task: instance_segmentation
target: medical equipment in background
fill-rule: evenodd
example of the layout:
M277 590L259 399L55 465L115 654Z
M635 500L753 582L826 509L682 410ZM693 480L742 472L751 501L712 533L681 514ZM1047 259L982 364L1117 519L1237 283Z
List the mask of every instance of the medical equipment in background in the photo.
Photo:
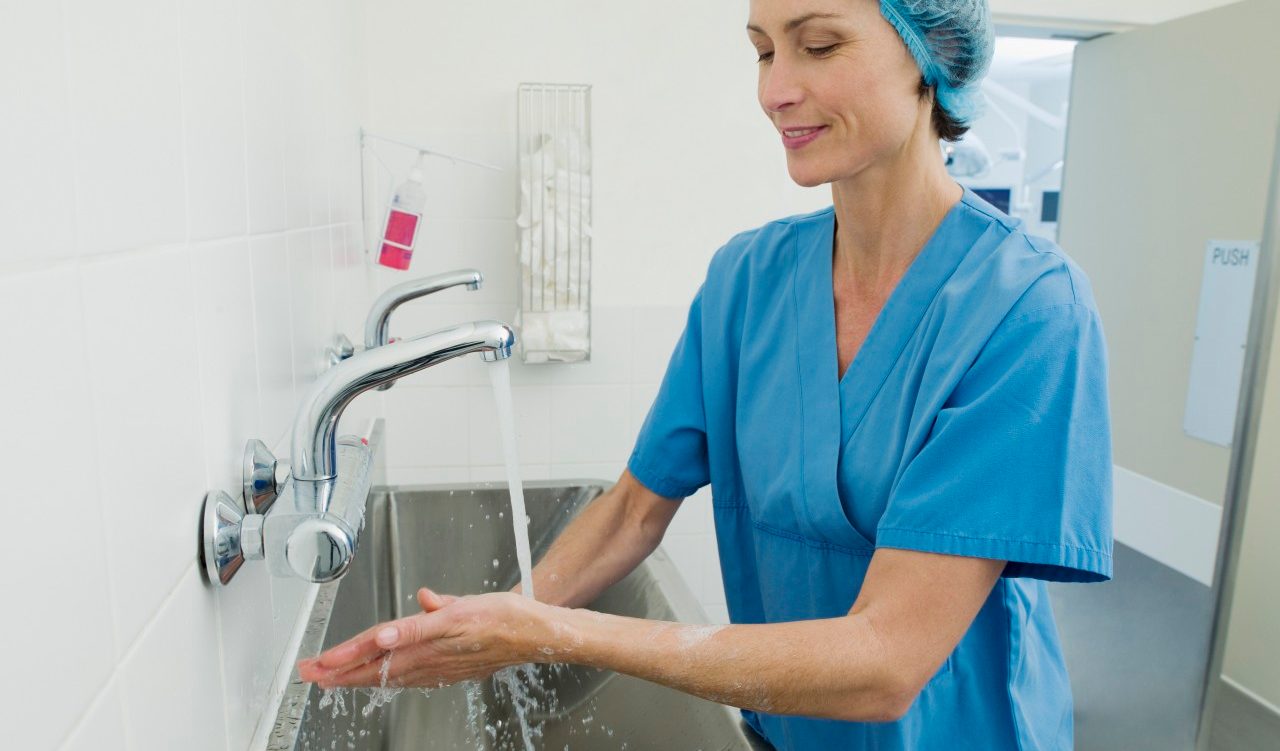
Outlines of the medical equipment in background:
M985 143L970 130L959 142L943 144L943 152L947 171L953 177L971 179L984 177L992 171L993 159Z
M997 164L1005 162L1025 163L1028 154L1021 148L1002 150L994 156L985 143L971 130L960 141L943 145L943 152L948 173L953 177L964 180L977 180L988 176ZM1065 120L1038 106L999 83L989 79L983 82L982 89L986 102L986 109L1000 119L1013 134L1014 142L1020 144L1025 143L1025 134L1008 113L1004 106L1012 106L1048 127L1065 133ZM1011 199L1006 207L1000 206L1005 212L1017 215L1029 215L1035 207L1031 200L1032 187L1062 169L1064 163L1060 160L1029 177L1024 175L1019 184L1010 189ZM1052 212L1056 222L1056 203Z
M591 158L590 85L575 84L522 83L517 90L517 155L519 170L517 193L518 260L519 264L518 309L515 318L522 360L527 363L578 362L590 360L591 194Z

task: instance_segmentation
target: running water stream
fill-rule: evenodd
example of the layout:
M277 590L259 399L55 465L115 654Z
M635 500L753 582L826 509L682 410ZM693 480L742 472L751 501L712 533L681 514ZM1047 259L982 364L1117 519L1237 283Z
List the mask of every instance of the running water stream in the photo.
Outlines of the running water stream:
M501 360L487 366L494 393L497 416L502 436L511 507L517 558L521 576L522 592L526 597L535 598L531 572L532 567L528 525L522 484L520 480L509 366L507 360Z
M528 531L529 519L526 512L522 483L520 477L509 366L507 360L500 360L488 367L503 444L517 558L521 576L522 594L534 600L531 548ZM535 740L541 736L541 725L530 721L529 713L535 708L535 700L528 689L538 682L538 675L533 665L519 665L500 670L493 677L495 687L503 688L520 724L521 736L526 751L533 751ZM495 728L487 727L490 732Z

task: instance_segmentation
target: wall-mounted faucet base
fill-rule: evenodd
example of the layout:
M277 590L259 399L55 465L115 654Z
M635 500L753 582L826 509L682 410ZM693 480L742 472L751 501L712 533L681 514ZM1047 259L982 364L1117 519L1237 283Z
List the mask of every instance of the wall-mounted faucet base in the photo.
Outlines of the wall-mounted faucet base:
M244 518L242 507L228 494L222 491L210 491L205 497L202 515L201 543L201 555L204 571L209 582L225 586L235 575L245 560L241 543L241 525Z

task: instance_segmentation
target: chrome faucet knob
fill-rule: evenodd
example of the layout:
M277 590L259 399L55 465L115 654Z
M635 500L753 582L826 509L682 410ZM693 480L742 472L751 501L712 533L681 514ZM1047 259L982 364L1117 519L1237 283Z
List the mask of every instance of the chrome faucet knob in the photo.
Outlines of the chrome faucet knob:
M335 335L327 351L327 359L330 367L334 366L343 361L351 357L355 354L355 347L346 335L340 333Z
M350 538L338 525L324 518L313 518L300 523L288 538L285 551L287 560L295 574L307 581L323 583L337 579L346 571L354 556L354 547Z
M243 462L243 490L244 510L249 513L264 514L271 506L288 480L288 463L279 462L263 442L252 438L246 445Z
M245 560L241 543L241 525L244 515L238 504L224 491L211 491L206 495L203 512L201 536L202 541L201 556L205 572L210 582L225 586L235 575Z

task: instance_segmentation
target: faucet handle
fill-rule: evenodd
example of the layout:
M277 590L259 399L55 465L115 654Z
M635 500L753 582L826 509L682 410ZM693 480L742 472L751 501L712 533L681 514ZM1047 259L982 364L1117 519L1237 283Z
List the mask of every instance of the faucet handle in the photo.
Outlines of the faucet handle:
M224 586L231 580L245 561L241 540L241 525L244 518L243 511L226 492L212 491L206 495L203 509L201 535L201 558L208 580L212 583Z
M351 357L355 354L355 347L348 337L344 334L339 333L335 335L330 345L326 351L328 363L330 367L334 366Z
M236 574L246 560L259 560L264 558L263 516L259 514L245 513L240 505L228 494L222 491L210 491L205 498L202 510L200 559L208 581L214 585L226 586Z
M272 505L289 478L289 463L278 461L264 443L257 439L250 439L246 445L243 463L243 493L244 509L250 514L265 514Z
M355 541L347 531L330 519L316 517L305 520L298 525L289 536L285 546L285 556L289 566L297 576L307 581L322 583L335 580L342 576L350 566L355 553Z

